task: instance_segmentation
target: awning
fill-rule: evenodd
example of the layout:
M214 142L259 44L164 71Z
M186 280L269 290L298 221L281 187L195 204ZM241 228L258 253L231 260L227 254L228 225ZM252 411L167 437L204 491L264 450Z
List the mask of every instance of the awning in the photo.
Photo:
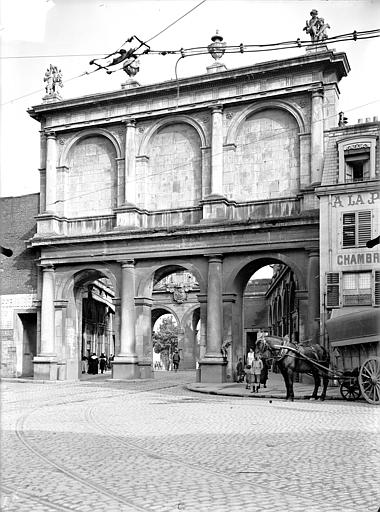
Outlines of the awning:
M380 341L380 310L376 308L368 308L364 309L352 308L346 309L334 310L332 317L326 322L326 326L331 346L335 347L365 343L374 343Z

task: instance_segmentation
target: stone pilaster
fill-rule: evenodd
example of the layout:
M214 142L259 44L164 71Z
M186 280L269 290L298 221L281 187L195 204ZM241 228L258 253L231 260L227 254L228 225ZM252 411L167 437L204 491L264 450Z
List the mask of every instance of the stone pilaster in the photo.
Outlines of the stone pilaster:
M46 135L47 139L46 152L46 212L55 213L56 209L56 200L57 178L57 169L56 171L57 160L56 136L54 132L48 132Z
M135 140L136 126L135 120L130 120L125 123L126 132L125 130L125 186L124 203L126 206L131 205L135 205L136 199L136 144Z
M54 303L55 285L55 275L53 265L43 266L42 287L41 312L41 330L40 353L33 359L34 367L34 379L53 380L57 380L57 360L55 342L55 307Z
M311 124L311 184L313 185L320 184L321 182L323 167L324 143L324 131L323 108L323 89L317 89L312 91L312 101Z
M135 269L133 260L129 260L121 264L122 271L121 294L121 303L120 312L121 316L120 329L120 353L114 358L112 369L112 378L117 379L133 379L139 377L138 360L136 352L135 321Z
M201 371L201 382L226 382L226 362L223 357L221 351L223 331L222 283L222 255L213 255L209 257L207 301L207 328L206 351L204 358L200 361Z
M213 196L223 196L223 108L220 104L216 106L212 107L212 133L211 156L211 187L210 194Z
M320 343L319 337L320 303L320 280L319 276L320 272L319 263L319 251L317 248L309 251L308 270L307 278L308 292L308 326L309 328L308 337L311 338L313 343Z

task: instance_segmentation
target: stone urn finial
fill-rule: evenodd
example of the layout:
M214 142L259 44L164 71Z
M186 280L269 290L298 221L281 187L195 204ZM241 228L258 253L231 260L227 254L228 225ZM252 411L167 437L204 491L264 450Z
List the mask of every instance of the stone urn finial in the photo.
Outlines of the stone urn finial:
M221 41L223 41L223 37L219 34L219 30L216 30L216 34L210 39L214 42L208 45L208 51L213 58L217 61L224 55L226 43Z

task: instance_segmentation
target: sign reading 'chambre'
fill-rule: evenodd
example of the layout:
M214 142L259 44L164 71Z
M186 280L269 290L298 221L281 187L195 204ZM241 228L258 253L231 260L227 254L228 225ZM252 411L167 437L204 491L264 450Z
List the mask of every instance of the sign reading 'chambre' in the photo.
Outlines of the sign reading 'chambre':
M373 204L380 199L380 192L369 192L371 193L353 194L342 196L338 195L333 198L332 207L343 207L361 205L369 205Z
M376 252L377 253L373 253L367 252L369 253L354 253L341 255L341 254L337 256L337 265L367 265L371 264L380 263L380 253Z

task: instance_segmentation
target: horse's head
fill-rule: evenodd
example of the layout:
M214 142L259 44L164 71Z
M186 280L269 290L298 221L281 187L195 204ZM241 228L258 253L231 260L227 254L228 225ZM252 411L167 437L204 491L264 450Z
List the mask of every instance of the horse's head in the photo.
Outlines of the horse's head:
M263 354L268 348L265 338L266 337L262 337L257 340L255 346L255 351L260 354Z

